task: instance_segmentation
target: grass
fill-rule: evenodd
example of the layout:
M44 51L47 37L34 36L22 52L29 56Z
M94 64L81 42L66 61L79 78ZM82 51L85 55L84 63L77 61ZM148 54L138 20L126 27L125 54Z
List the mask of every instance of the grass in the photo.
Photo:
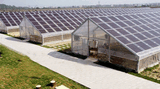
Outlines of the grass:
M160 64L156 65L153 67L145 69L144 71L140 73L130 72L129 73L129 74L139 77L152 81L160 84L160 79L158 78L160 75L160 70L159 72L160 68L160 65L158 65ZM153 76L156 75L157 75L157 77Z
M2 58L0 58L0 89L31 89L35 88L35 86L40 84L41 85L43 89L50 89L50 86L48 86L50 82L50 81L54 79L56 81L57 85L58 86L63 84L64 85L71 89L88 89L87 87L83 86L82 85L75 82L61 75L46 68L36 63L31 60L26 56L21 55L13 51L12 51L5 47L1 45L0 46L0 51L2 54Z

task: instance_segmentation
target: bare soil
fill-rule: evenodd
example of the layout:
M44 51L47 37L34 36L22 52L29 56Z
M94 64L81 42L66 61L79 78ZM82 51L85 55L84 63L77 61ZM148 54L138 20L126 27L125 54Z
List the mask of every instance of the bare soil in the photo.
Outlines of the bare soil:
M140 74L146 76L159 80L160 80L160 63L159 66L154 69L151 71L145 71Z
M55 43L51 44L47 44L46 46L53 47L66 44L71 44L71 41L65 41L63 42Z
M11 32L13 33L8 33L9 35L17 37L20 37L20 33L18 32Z

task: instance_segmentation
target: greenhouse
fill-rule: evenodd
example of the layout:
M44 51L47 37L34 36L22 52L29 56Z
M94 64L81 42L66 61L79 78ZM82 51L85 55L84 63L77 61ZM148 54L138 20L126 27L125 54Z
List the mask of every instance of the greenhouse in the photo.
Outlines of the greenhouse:
M42 45L47 44L51 44L49 43L56 42L70 40L71 38L71 33L74 31L72 30L74 29L70 30L66 27L65 27L60 23L56 23L52 20L51 19L50 17L43 15L33 15L29 14L31 15L26 15L23 19L20 25L20 37L24 38L31 41L42 43ZM62 26L60 27L57 25L61 24Z
M160 58L160 13L156 12L158 13L137 14L129 15L106 16L102 17L91 17L86 20L81 26L72 33L72 39L71 37L72 43L72 52L76 53L77 54L88 56L95 55L94 57L101 61L105 62L109 62L113 64L122 66L128 69L130 69L134 70L139 73L140 72L149 67L159 64Z
M0 18L0 32L9 33L15 32L19 32L19 25L21 21L23 16L19 13L9 12L3 12L5 13L1 13Z

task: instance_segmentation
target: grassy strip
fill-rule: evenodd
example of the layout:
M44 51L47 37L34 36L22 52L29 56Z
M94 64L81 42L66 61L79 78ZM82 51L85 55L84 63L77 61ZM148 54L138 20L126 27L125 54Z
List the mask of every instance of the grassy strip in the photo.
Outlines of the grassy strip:
M146 76L136 73L132 72L129 72L129 74L139 77L152 81L160 84L160 80L159 80Z
M61 75L46 68L40 65L39 64L34 62L27 57L28 56L23 56L13 51L12 51L5 47L1 45L0 46L0 52L2 52L2 58L0 58L0 89L4 89L2 88L9 89L31 89L35 88L35 86L39 84L43 86L41 87L44 89L50 89L49 82L54 79L57 83L57 85L61 85L62 84L70 88L71 89L88 89L88 88L77 83L76 82L69 79Z
M158 65L156 65L153 67L145 69L144 71L140 73L130 72L128 73L133 75L139 77L152 81L160 84L160 80L154 79L154 78L143 75L143 73L149 71L149 72L153 72L153 70L158 68L159 67L159 63Z
M152 71L160 66L158 65L160 64L156 65L150 68L145 69L143 72L150 71Z

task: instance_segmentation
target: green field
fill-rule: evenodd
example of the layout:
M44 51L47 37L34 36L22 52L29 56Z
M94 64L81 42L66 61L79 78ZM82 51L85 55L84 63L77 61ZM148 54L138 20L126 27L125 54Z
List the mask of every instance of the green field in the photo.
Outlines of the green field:
M48 89L52 88L49 85L50 81L54 79L56 81L57 85L57 86L62 85L62 84L71 89L88 89L88 88L69 79L59 74L44 67L36 63L31 60L26 56L21 55L13 51L12 51L5 47L1 45L0 46L0 52L2 52L2 56L0 59L0 89L31 89L35 88L36 85L41 85L42 87L42 89Z

